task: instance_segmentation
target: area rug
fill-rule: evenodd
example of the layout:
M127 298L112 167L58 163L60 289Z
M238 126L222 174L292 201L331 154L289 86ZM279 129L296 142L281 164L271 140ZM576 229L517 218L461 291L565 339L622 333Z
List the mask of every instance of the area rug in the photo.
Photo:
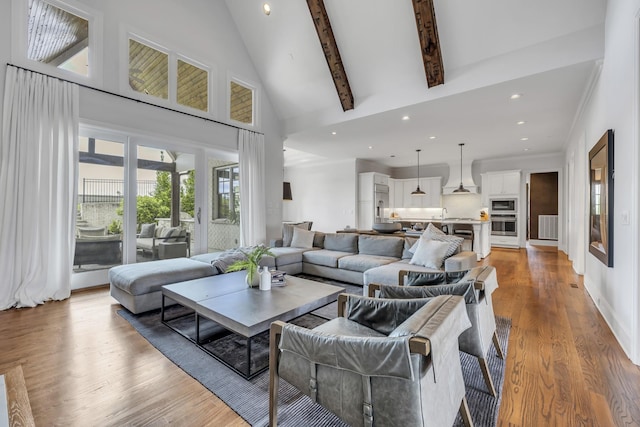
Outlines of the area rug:
M174 363L216 395L252 426L268 426L268 396L269 378L268 371L261 374L248 381L160 322L159 310L137 315L132 314L126 310L119 310L118 314L128 321L133 327L155 347ZM460 353L466 387L466 396L475 426L496 426L504 377L504 361L498 358L492 348L488 357L489 368L499 397L495 398L487 393L478 362L474 357ZM340 419L319 405L314 404L296 389L284 381L280 381L279 426L298 426L303 425L341 427L346 426ZM224 338L223 342L216 341L215 348L224 358L230 354L243 355L244 338L231 334ZM337 315L335 309L331 311L331 304L313 314L305 315L295 321L302 326L313 327ZM508 337L511 325L510 319L497 317L497 332L503 351L507 352ZM253 360L268 357L268 336L254 339L252 346ZM352 293L360 293L362 288L343 284L339 282L332 282ZM454 426L463 425L459 415ZM240 370L244 368L241 364L244 358L238 357Z

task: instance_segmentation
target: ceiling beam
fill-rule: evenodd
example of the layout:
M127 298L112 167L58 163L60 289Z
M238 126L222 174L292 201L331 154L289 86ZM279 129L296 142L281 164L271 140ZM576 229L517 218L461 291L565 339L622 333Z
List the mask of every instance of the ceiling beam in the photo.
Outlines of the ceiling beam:
M344 112L354 108L354 100L347 77L326 11L323 0L307 0L308 7L313 21L329 68Z
M444 84L444 72L435 15L433 0L412 0L416 21L417 28L428 86L431 87Z

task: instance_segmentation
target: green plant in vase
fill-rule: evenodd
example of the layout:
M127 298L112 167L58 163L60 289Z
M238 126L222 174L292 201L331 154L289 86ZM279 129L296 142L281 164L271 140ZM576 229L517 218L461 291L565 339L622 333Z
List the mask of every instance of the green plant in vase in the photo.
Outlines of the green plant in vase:
M257 273L259 263L263 256L268 255L274 257L275 255L266 247L262 245L259 245L249 252L239 250L245 255L245 259L236 261L227 268L226 272L232 272L236 271L247 270L246 280L249 287L256 287L259 283L259 276Z

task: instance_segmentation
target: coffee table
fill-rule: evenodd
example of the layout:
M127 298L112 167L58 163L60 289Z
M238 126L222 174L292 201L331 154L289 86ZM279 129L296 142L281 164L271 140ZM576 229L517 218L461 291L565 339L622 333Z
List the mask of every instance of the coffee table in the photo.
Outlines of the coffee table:
M261 291L256 288L248 288L245 282L246 271L239 271L162 286L161 321L175 331L180 333L213 357L246 378L250 379L268 368L268 364L251 372L251 341L257 335L268 330L272 322L276 320L289 321L319 308L336 300L338 294L345 292L343 288L293 276L286 275L285 286L273 287L268 291ZM200 334L201 318L209 319L225 329L247 338L247 367L244 373L203 346ZM166 298L194 311L190 315L195 315L195 339L169 323L173 319L165 319Z

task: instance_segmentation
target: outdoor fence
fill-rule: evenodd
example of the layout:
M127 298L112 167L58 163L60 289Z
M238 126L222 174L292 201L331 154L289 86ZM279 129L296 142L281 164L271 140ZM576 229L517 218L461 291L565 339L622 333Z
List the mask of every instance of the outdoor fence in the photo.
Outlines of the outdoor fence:
M119 202L123 199L124 193L124 181L116 179L97 179L83 178L79 190L79 203L115 202ZM156 180L137 180L137 195L152 195L156 187Z

